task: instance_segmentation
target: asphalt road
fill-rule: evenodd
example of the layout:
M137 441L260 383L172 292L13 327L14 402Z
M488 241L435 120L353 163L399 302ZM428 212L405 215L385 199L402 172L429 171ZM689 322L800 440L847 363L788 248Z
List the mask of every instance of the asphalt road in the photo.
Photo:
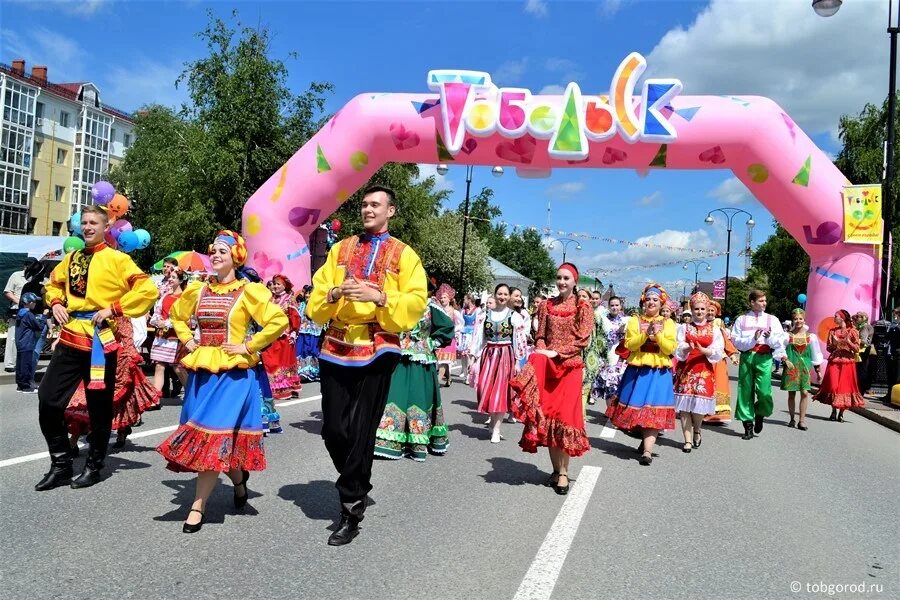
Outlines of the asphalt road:
M169 473L154 448L167 433L152 431L176 424L180 408L174 403L147 415L133 442L107 459L107 479L90 489L35 492L33 486L46 470L48 459L10 461L46 450L37 425L37 397L18 394L10 384L0 387L0 597L14 599L71 598L412 598L541 598L569 599L594 598L900 598L900 575L897 508L900 503L900 436L850 412L844 424L828 422L828 408L813 405L807 433L786 427L786 396L777 391L776 411L757 440L741 441L735 425L706 429L702 447L688 455L680 452L680 433L668 432L651 467L639 467L633 440L602 426L599 409L588 412L592 451L573 463L574 489L566 499L539 485L550 471L547 454L525 455L516 444L522 426L504 425L505 441L495 446L474 407L474 392L457 383L443 395L452 438L448 455L425 461L376 461L372 499L360 536L349 546L335 549L324 544L338 512L333 469L319 435L321 416L317 385L304 387L303 396L313 399L281 408L285 433L267 438L268 470L250 477L250 504L243 515L233 509L231 484L220 483L212 497L203 531L189 536L180 531L194 489L191 475ZM556 519L574 535L570 543L547 537ZM862 585L864 593L834 586Z

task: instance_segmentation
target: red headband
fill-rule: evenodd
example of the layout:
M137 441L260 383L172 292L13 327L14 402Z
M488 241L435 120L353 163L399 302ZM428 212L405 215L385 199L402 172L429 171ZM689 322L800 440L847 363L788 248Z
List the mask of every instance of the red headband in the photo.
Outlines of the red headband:
M572 264L567 262L560 265L558 270L566 269L565 270L569 271L575 281L577 282L579 278L579 273L576 267Z

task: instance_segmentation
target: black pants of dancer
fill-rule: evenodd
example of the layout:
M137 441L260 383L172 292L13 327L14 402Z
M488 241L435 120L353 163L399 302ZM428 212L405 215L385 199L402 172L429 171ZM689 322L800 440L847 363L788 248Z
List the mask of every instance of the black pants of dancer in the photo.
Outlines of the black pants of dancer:
M87 438L90 445L90 455L101 462L105 456L111 431L112 409L115 383L117 352L111 352L105 355L105 390L93 390L87 389L90 379L91 352L78 350L59 343L52 357L39 387L39 423L51 453L68 451L67 429L63 413L81 381L85 382L86 398L91 431Z
M373 463L376 432L385 408L392 374L399 360L399 354L386 354L364 367L345 367L321 360L320 367L323 415L322 436L333 463L339 474L336 484L344 512L359 516L364 512L366 495L373 488L370 483Z

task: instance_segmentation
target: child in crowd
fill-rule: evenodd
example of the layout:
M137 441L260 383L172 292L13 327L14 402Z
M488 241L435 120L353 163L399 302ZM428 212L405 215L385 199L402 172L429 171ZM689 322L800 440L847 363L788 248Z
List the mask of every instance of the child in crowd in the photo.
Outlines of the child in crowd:
M21 299L21 307L18 311L16 318L15 341L17 354L16 365L16 377L17 391L33 394L38 392L33 386L35 371L33 357L38 338L42 332L46 318L42 315L37 315L33 312L36 307L38 300L37 295L31 292L26 292Z

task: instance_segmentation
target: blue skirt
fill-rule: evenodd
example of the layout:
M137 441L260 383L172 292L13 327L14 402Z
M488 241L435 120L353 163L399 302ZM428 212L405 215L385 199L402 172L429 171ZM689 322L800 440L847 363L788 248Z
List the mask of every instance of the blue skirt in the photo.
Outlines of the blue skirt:
M616 427L624 431L641 428L656 429L674 429L675 423L673 374L671 368L638 367L629 365L622 376L617 395L611 402L606 413Z
M296 354L299 359L310 357L319 357L319 336L310 334L302 334L302 333L297 336L296 345Z
M264 470L266 465L263 443L261 392L256 369L234 369L218 373L201 370L189 373L179 428L156 449L169 461L168 468L175 471L198 471Z

